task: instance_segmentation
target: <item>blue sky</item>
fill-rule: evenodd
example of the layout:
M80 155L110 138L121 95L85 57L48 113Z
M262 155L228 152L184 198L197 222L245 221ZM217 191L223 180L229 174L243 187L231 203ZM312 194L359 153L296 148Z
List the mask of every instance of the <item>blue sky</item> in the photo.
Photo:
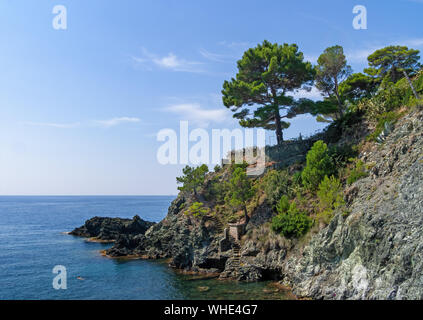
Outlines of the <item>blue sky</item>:
M358 72L366 65L366 56L378 48L392 44L403 44L423 50L423 0L367 1L256 1L249 0L215 1L147 1L113 0L67 1L63 0L11 1L0 0L0 194L13 195L172 194L176 193L175 177L181 173L181 165L160 165L156 159L156 152L161 143L156 141L156 133L163 128L178 128L180 120L189 120L192 127L219 128L236 128L237 124L222 104L220 93L223 81L235 75L237 62L244 50L264 40L281 43L297 43L307 59L313 62L326 47L337 44L344 46L351 67ZM310 134L323 127L312 118L305 116L294 120L285 134L287 138ZM352 8L359 4L366 6L368 13L368 30L354 30ZM59 3L67 8L67 30L55 30L52 26L52 8ZM313 91L307 96L318 99L318 93ZM275 142L269 133L268 141Z

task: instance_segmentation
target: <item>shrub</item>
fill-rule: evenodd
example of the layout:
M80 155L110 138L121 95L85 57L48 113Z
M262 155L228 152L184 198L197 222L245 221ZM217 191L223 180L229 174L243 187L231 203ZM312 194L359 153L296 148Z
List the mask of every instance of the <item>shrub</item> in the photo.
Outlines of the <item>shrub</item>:
M395 85L391 83L384 88L379 90L379 92L373 97L369 99L363 99L359 104L359 109L365 111L367 117L371 122L379 118L382 114L387 113L393 111L398 108L405 104L403 100L408 100L407 95L407 90L402 81L400 81Z
M281 197L276 206L276 209L278 213L285 213L289 210L290 204L288 197L285 195Z
M368 176L364 163L362 160L355 159L354 162L354 166L353 168L348 170L347 173L347 184L351 184L364 177Z
M295 202L291 203L287 209L286 207L287 198L281 198L281 202L278 203L282 205L278 208L286 210L288 211L278 211L279 213L274 218L273 216L271 227L274 232L279 233L287 238L296 237L300 237L306 233L310 228L312 224L312 220L307 216L307 214L299 210L296 206Z
M320 182L321 182L325 175L331 175L334 173L335 169L332 159L329 154L327 145L323 141L319 140L312 146L311 150L307 153L306 160L306 166L302 173L302 181L305 188L309 190L316 190Z
M356 145L346 144L339 146L336 145L329 148L329 154L332 159L335 166L337 167L341 167L345 166L348 161L352 158L357 156L358 152L358 149Z
M206 207L204 207L203 203L199 202L195 202L183 213L186 215L191 215L195 217L201 217L207 215L209 212L210 214L210 208Z
M207 183L207 188L204 193L206 200L211 201L213 200L217 203L223 203L226 195L227 193L227 184L223 181L221 176L215 176Z
M318 218L324 222L324 223L328 224L332 218L334 210L345 204L344 203L343 192L341 184L339 180L332 175L329 179L326 175L323 180L320 184L317 194L319 201L319 210Z
M208 166L204 164L195 168L187 165L183 170L183 176L176 178L178 184L182 184L182 186L178 187L178 190L183 191L189 192L193 192L196 197L197 195L197 191L200 186L204 183L205 177L208 171Z
M290 178L287 171L270 170L265 176L263 182L263 191L265 192L268 203L273 206L280 199L282 195L287 195L290 190L289 185L290 187Z
M255 192L250 180L247 176L245 170L241 167L237 167L233 172L231 178L227 184L228 190L225 198L225 202L230 206L234 208L240 207L244 210L245 223L248 223L249 219L247 208L247 204L250 199L254 196Z

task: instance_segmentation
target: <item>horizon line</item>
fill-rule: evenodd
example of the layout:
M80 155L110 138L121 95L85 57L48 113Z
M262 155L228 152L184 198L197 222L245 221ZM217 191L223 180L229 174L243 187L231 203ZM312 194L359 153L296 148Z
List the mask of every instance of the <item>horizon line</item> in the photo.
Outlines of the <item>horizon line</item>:
M100 197L113 197L126 196L130 197L147 196L177 196L177 194L141 194L139 195L133 194L91 194L86 195L80 194L82 195L74 194L76 195L68 194L17 194L12 194L8 195L0 195L0 197L27 197L31 196L48 197L60 196L65 197L95 197L93 196Z

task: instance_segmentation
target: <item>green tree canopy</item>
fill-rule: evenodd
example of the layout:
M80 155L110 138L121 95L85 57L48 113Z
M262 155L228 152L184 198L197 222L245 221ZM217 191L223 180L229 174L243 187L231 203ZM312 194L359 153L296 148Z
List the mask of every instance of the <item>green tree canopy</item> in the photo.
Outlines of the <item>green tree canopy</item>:
M351 66L347 65L347 61L341 46L337 45L328 48L319 56L316 68L316 86L325 96L324 103L317 103L316 106L315 114L319 114L333 118L338 119L343 116L345 109L344 101L340 93L340 86L341 82L348 78L348 77L352 72Z
M196 197L197 195L197 191L198 187L204 183L205 177L209 170L207 165L204 164L195 168L187 165L183 170L183 176L176 178L178 184L182 184L183 185L177 188L181 191L193 192Z
M366 97L370 97L376 91L378 84L378 80L368 75L361 73L355 73L350 75L347 79L340 84L339 89L340 95L344 98L350 101L356 101Z
M417 100L419 97L411 82L410 77L415 75L419 71L422 66L419 62L420 58L419 54L419 50L411 49L405 46L390 46L377 50L368 57L369 68L365 69L365 72L378 78L383 82L381 83L390 82L395 83L405 76Z
M228 184L228 191L225 201L235 208L242 207L244 212L245 220L246 225L249 221L249 218L247 210L247 203L255 193L252 187L250 179L248 178L244 169L238 166L233 172Z
M280 45L265 41L255 47L248 49L237 63L238 71L236 78L224 82L222 92L224 105L234 112L234 118L240 119L240 125L244 127L261 127L268 130L275 130L279 145L283 140L282 130L288 127L289 123L281 120L284 118L289 119L307 111L296 104L294 98L286 94L301 88L309 88L313 81L314 71L310 63L304 61L303 53L299 51L296 44L290 45L286 44ZM285 111L281 116L281 110Z
M332 159L329 154L329 150L326 144L321 140L315 142L315 143L307 154L306 159L306 166L302 173L302 178L303 184L306 189L312 190L316 190L323 179L326 175L330 176L334 173L335 169Z

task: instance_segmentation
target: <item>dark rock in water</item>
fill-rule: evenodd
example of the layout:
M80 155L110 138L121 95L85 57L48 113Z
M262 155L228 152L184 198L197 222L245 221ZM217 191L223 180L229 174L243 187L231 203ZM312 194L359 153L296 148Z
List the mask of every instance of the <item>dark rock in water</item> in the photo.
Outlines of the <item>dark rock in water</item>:
M115 242L112 248L105 251L107 255L113 257L119 257L131 255L141 256L152 259L165 258L171 258L170 266L177 268L195 271L196 270L208 270L223 271L227 257L220 256L219 251L219 241L222 236L214 221L207 218L202 219L198 219L185 215L181 211L186 200L182 192L172 203L166 218L151 228L143 235L134 235L122 234Z
M122 235L143 235L149 228L156 223L146 221L142 219L137 215L132 219L113 218L103 217L95 217L86 221L84 225L72 231L68 234L84 237L107 241L116 240Z

